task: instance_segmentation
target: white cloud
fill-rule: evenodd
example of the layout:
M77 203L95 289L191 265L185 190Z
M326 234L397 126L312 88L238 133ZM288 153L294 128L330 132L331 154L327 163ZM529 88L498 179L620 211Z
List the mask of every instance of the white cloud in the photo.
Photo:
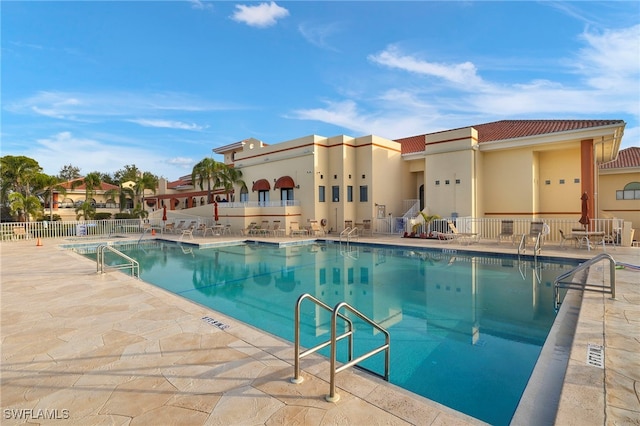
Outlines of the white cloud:
M358 132L372 133L394 138L501 119L530 118L600 118L623 119L630 114L640 120L640 103L637 98L640 91L640 52L637 47L640 42L640 25L628 28L604 31L599 33L586 31L579 37L585 44L574 57L563 58L565 68L549 69L548 79L518 80L517 69L510 78L516 83L505 83L483 79L475 65L469 61L451 64L428 62L415 55L402 53L394 45L368 58L373 62L388 68L395 88L361 90L353 92L346 88L341 88L342 93L351 93L347 100L327 102L324 108L299 109L291 115L295 118L320 121ZM624 145L634 138L634 130L627 129ZM394 73L401 71L402 83L398 84ZM358 81L380 81L380 79L370 78ZM567 74L580 77L567 80ZM637 133L632 143L638 145ZM354 93L365 93L367 97L359 96Z
M410 55L404 55L394 46L390 46L383 51L377 54L369 56L369 59L374 62L388 67L398 69L425 76L432 76L453 84L467 88L467 90L472 90L481 88L484 84L482 80L477 74L477 70L474 64L470 62L465 62L457 64L449 64L429 62L422 60Z
M36 160L47 174L55 175L59 173L61 167L66 164L71 164L80 168L82 174L96 171L111 173L123 168L127 164L134 164L142 170L172 179L190 173L196 161L186 158L167 158L155 147L149 144L137 144L132 142L116 145L108 135L104 135L99 139L84 137L79 137L68 131L63 131L44 138L37 139L29 149L16 153L5 153L9 155L24 155Z
M299 24L298 29L302 36L310 43L320 48L335 51L339 51L326 40L331 36L340 31L339 25L335 23L325 25L321 25Z
M204 10L213 10L213 5L209 2L207 2L199 0L189 0L193 9Z
M256 6L237 5L235 6L236 10L231 17L235 21L246 24L253 27L264 28L275 25L277 20L288 16L290 11L278 5L274 2L262 3Z
M203 130L209 126L204 126L198 125L194 123L187 123L179 121L156 119L133 119L127 121L135 123L145 127L150 127L167 128L185 130L194 130L192 131Z

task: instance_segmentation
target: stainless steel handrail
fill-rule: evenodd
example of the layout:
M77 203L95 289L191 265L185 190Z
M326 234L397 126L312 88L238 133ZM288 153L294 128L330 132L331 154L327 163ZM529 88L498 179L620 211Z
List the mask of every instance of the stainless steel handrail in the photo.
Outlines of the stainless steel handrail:
M390 335L388 331L345 302L341 302L336 305L333 311L331 329L331 353L330 390L329 394L324 398L329 402L338 402L339 396L335 391L335 375L340 372L382 351L385 351L385 367L384 380L389 381L390 347ZM352 359L348 362L340 367L336 367L337 359L337 353L336 342L339 338L336 334L337 317L342 315L339 312L341 308L347 309L364 321L385 335L385 344L366 353L355 359Z
M290 381L297 384L302 383L303 379L300 375L300 359L330 345L331 356L330 393L324 398L330 402L337 402L339 398L335 391L335 375L340 372L380 352L385 350L385 374L380 376L389 381L390 347L390 335L388 331L345 302L338 303L333 309L312 295L305 293L298 298L295 309L294 330L294 376ZM331 324L331 339L300 353L300 307L302 302L308 299L320 307L332 313ZM353 359L353 338L354 330L352 321L339 310L343 308L347 309L385 335L385 344ZM337 342L344 338L348 338L348 362L337 368ZM347 325L347 332L337 335L337 317L344 320Z
M602 253L579 265L571 270L560 275L554 280L554 306L557 311L560 304L559 295L559 289L561 288L574 289L586 291L594 291L611 294L611 298L615 300L615 272L616 262L610 254L606 253ZM609 287L605 287L604 283L601 285L585 283L579 283L571 281L564 281L564 280L604 259L608 259L610 264L609 273L610 277L609 282Z
M340 237L340 241L342 241L342 237L345 236L347 239L348 242L348 237L350 230L351 232L351 227L347 227L342 231L341 232L339 236Z
M301 353L300 350L300 307L302 302L307 299L329 312L333 312L332 308L313 296L307 293L305 293L298 298L295 309L294 328L294 376L291 380L294 384L302 383L303 379L300 375L300 359L317 351L333 343L331 339ZM348 330L342 335L335 340L339 340L348 336L349 339L349 360L351 360L353 353L353 323L349 318L341 314L339 316L346 321Z
M137 278L141 277L140 276L140 272L139 263L134 259L128 256L109 245L103 244L97 247L96 251L96 255L97 273L105 273L107 268L104 261L105 253L107 250L126 260L128 263L112 265L107 266L111 269L131 269L131 275Z

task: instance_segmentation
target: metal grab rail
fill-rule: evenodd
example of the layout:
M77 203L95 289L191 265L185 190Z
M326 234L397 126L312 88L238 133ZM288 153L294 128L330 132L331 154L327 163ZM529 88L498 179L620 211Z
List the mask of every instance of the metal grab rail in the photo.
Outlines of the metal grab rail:
M300 359L323 348L330 346L331 355L330 392L325 398L328 402L335 402L339 400L339 396L335 392L335 375L340 372L384 350L385 352L385 371L384 376L378 375L389 381L390 347L390 335L388 331L345 302L338 303L333 309L318 299L309 294L303 294L298 299L295 310L294 331L295 346L294 351L294 376L290 381L297 384L302 383L303 379L300 375ZM317 305L332 313L331 328L331 339L301 353L300 350L300 308L302 301L308 299ZM362 355L353 360L353 337L354 331L352 321L343 314L339 312L341 308L347 309L364 321L385 335L385 344ZM336 368L337 358L337 341L348 337L348 362L340 367ZM347 331L341 335L337 335L337 318L339 317L347 322Z
M554 306L557 311L560 304L559 297L559 289L561 288L574 289L586 291L594 291L611 294L611 298L615 300L615 272L616 262L610 254L606 253L602 253L579 265L571 270L560 275L554 280ZM563 281L578 272L586 269L587 268L604 259L608 259L610 264L609 273L610 277L609 286L585 283L579 283L571 281Z
M541 241L542 233L538 233L536 239L533 249L534 255L534 257L537 257L541 250L540 241ZM518 255L520 255L522 250L522 253L525 253L526 249L526 243L527 235L529 234L523 234L520 243L518 247Z
M303 300L308 299L317 305L329 312L333 312L332 308L313 296L307 293L305 293L298 298L295 309L294 328L294 341L295 345L294 352L294 376L291 380L292 382L297 384L302 383L303 379L300 375L300 359L317 351L331 344L333 340L329 340L320 344L301 353L300 350L300 307ZM336 339L336 341L349 336L349 360L351 360L353 355L353 324L351 320L340 313L340 317L345 320L348 326L348 331Z
M131 269L131 275L137 278L140 278L140 272L139 263L134 259L130 257L110 246L105 244L97 246L96 255L97 273L105 273L107 268L105 264L105 251L109 251L126 260L127 263L113 265L109 265L108 268L113 269Z
M340 234L340 241L342 241L342 237L345 236L347 242L350 242L353 237L357 238L358 237L358 233L359 231L357 227L346 227Z
M332 317L331 332L331 353L330 390L329 394L324 398L329 402L337 402L339 398L335 391L335 375L340 372L359 363L364 360L382 351L385 351L385 372L383 378L387 381L389 380L390 348L390 335L388 331L345 302L341 302L335 306ZM366 353L344 364L340 367L336 367L337 359L337 348L336 342L338 337L336 334L336 322L338 316L342 316L339 312L341 308L347 309L385 335L385 344Z

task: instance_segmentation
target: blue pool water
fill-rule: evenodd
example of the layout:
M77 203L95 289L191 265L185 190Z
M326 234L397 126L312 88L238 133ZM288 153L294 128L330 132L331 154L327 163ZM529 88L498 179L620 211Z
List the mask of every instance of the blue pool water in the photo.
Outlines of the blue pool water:
M390 382L459 411L495 425L509 424L555 317L552 283L556 276L573 267L575 263L521 260L517 258L483 256L439 250L433 251L400 247L318 243L280 248L276 245L248 244L201 249L194 246L152 242L138 245L117 245L118 249L139 261L143 280L293 342L293 320L296 301L302 293L310 293L331 306L345 301L389 330L391 337ZM329 339L330 313L318 312L313 304L302 304L301 342L305 348ZM384 343L383 336L356 320L355 356ZM379 374L384 372L384 354L379 354L361 364Z

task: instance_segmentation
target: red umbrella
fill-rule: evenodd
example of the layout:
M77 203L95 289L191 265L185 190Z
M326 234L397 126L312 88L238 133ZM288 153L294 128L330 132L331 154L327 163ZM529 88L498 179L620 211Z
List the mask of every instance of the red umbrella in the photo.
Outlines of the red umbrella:
M163 208L163 214L162 219L165 223L167 220L167 214L166 205L164 205Z
M214 221L217 223L219 220L218 205L217 201L214 201Z
M585 228L589 225L590 221L588 213L588 200L589 198L586 192L584 192L581 197L582 202L581 211L581 216L578 222L582 224L586 227Z

